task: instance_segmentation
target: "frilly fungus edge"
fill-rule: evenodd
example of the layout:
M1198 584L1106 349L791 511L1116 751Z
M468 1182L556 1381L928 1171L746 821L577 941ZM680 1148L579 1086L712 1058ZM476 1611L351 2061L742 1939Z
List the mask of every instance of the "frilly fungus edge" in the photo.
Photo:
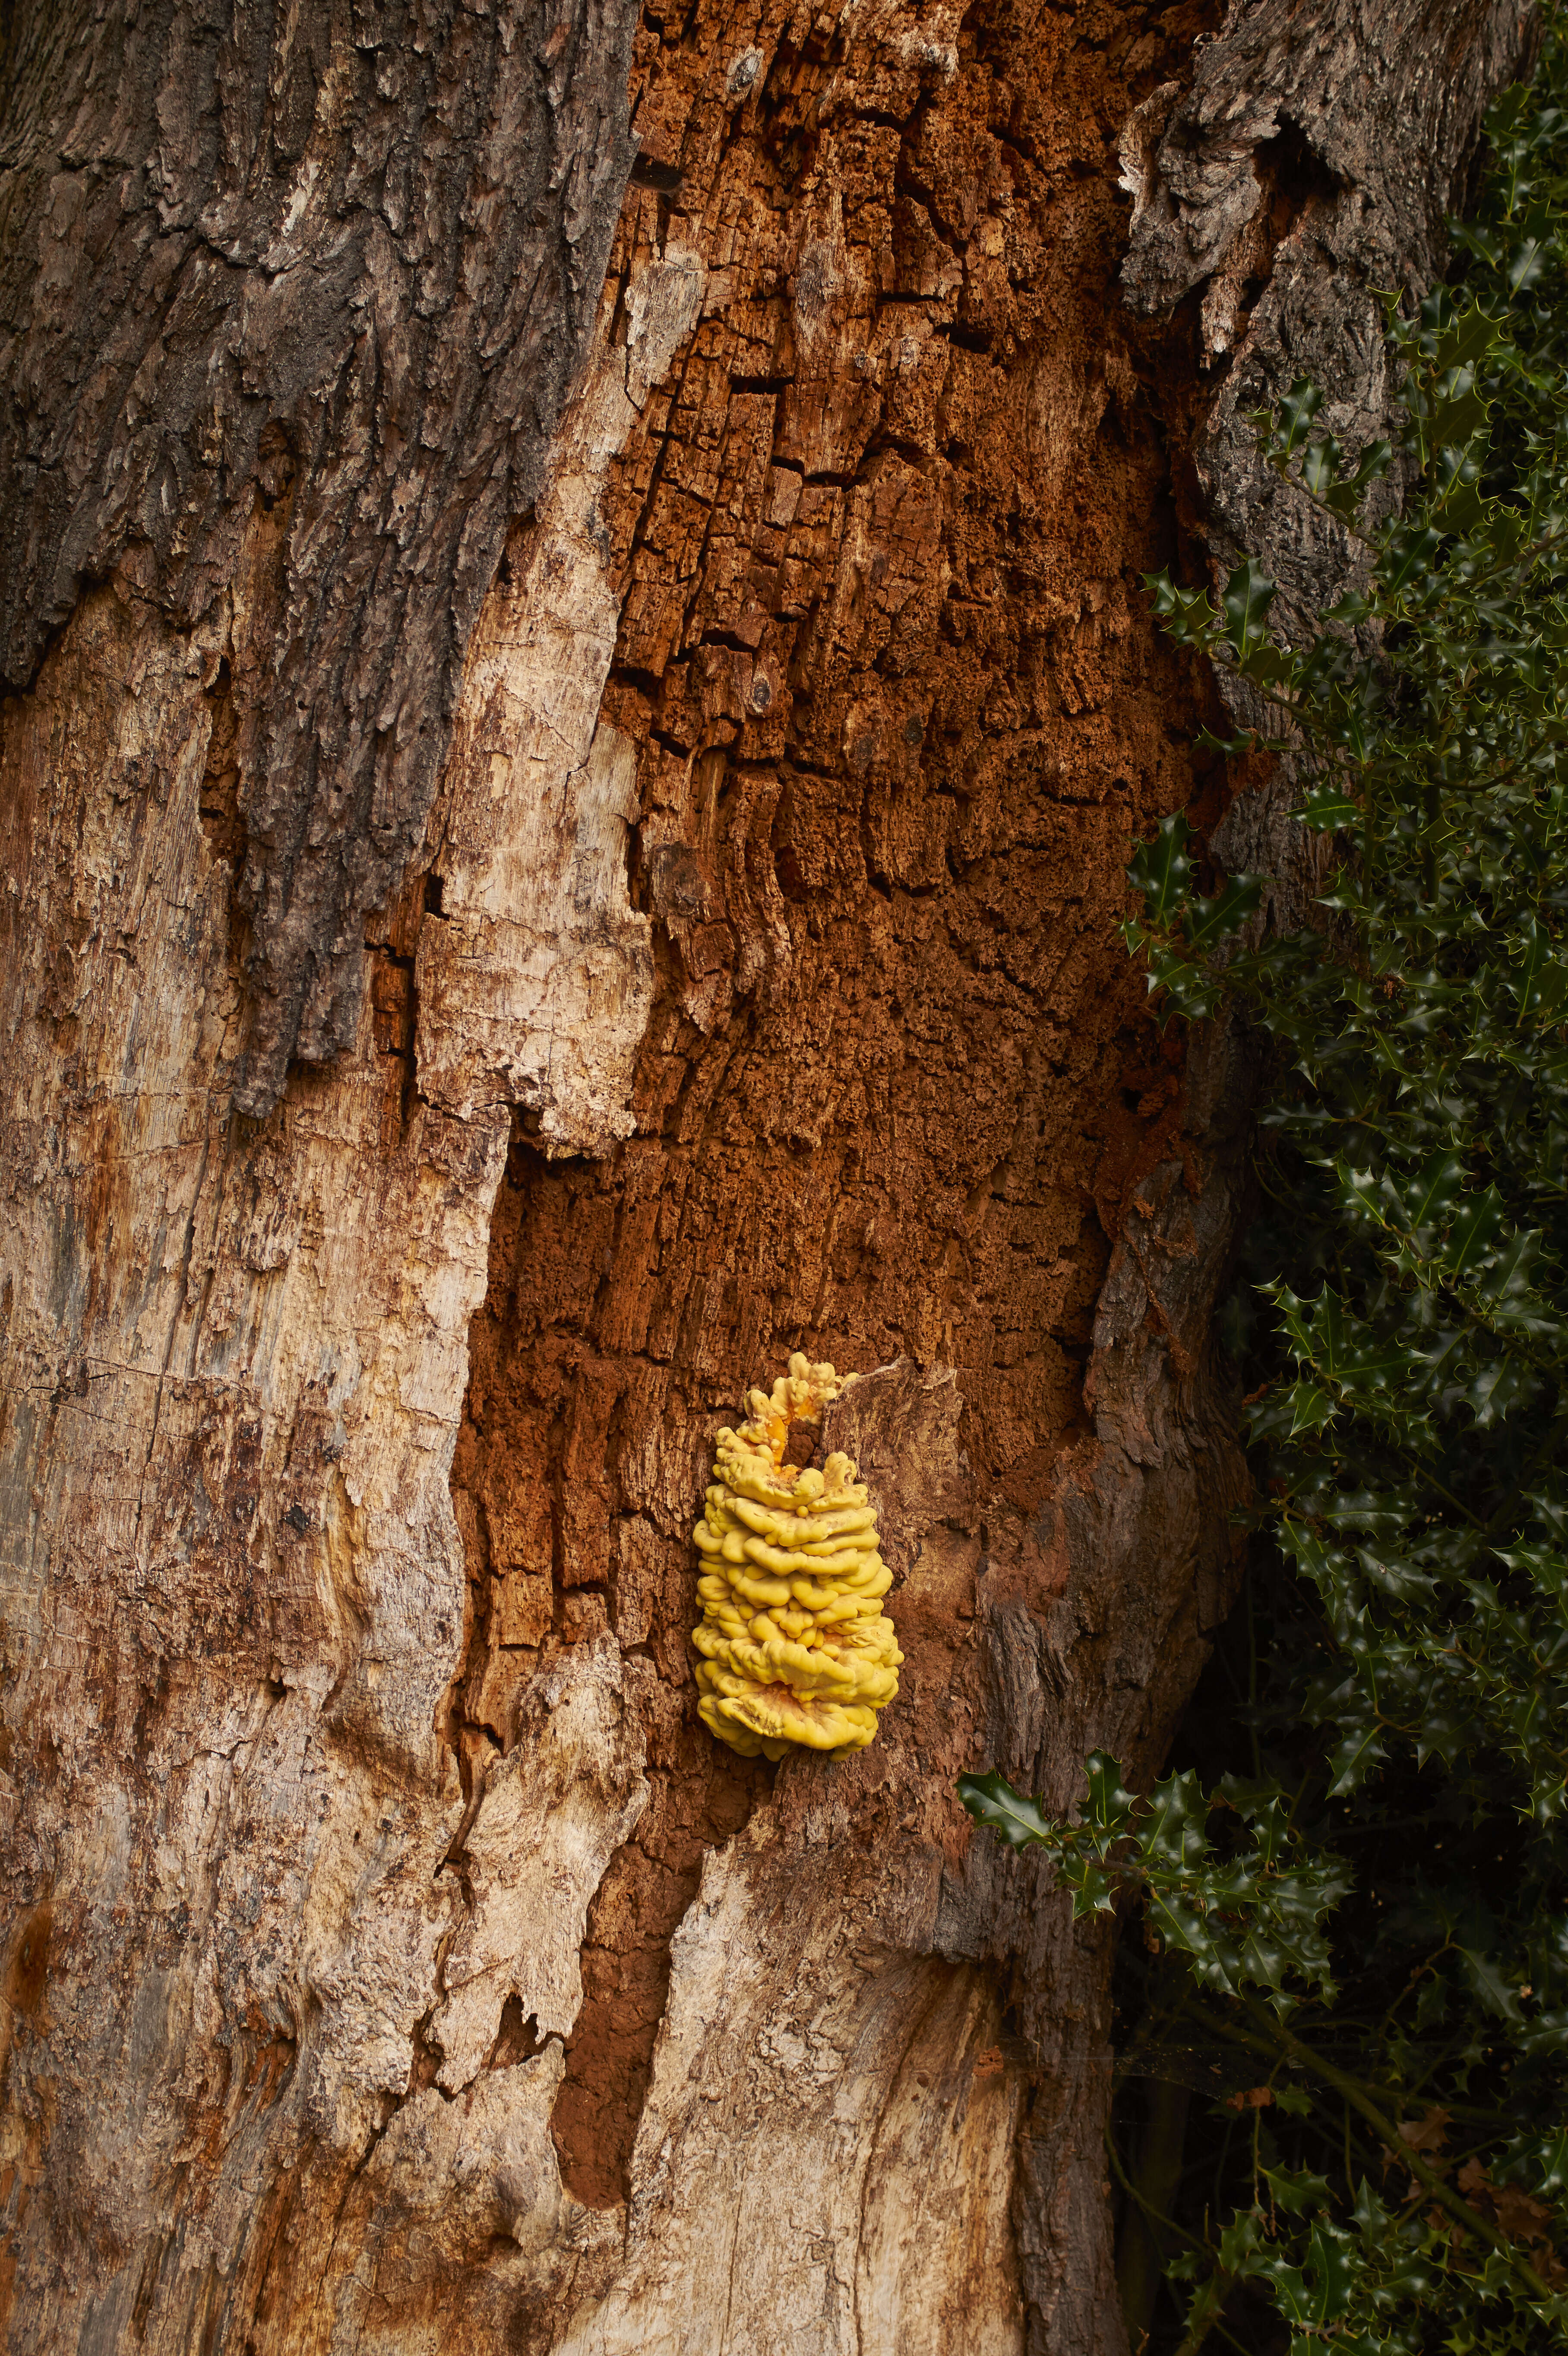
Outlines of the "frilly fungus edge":
M892 1580L880 1555L876 1509L851 1458L834 1451L819 1470L784 1462L792 1424L818 1424L824 1409L857 1376L839 1377L830 1364L813 1365L796 1352L770 1395L755 1387L747 1398L752 1418L737 1430L723 1426L715 1438L714 1478L694 1535L703 1570L697 1586L704 1614L693 1635L702 1660L697 1670L700 1716L714 1734L741 1754L778 1760L797 1748L842 1756L868 1746L875 1737L878 1710L896 1696L902 1656L880 1603Z

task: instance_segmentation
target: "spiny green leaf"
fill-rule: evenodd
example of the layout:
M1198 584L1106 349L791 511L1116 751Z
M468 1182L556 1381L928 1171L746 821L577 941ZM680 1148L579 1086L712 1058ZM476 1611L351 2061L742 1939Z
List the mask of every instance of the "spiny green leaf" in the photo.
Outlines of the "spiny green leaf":
M1321 782L1312 787L1303 807L1290 814L1295 821L1322 831L1335 830L1355 823L1361 815L1359 806L1342 787L1330 782Z
M1161 927L1170 926L1188 889L1193 863L1186 851L1191 832L1184 817L1178 812L1161 820L1156 835L1137 850L1127 871L1132 886L1144 894L1149 923Z
M1386 1759L1389 1753L1380 1728L1374 1723L1348 1728L1328 1756L1328 1763L1329 1797L1341 1797L1352 1792L1361 1783L1376 1763Z
M1196 955L1207 954L1222 940L1234 936L1255 912L1262 899L1264 878L1240 873L1231 876L1220 894L1211 899L1196 898L1189 902L1182 916L1182 927L1189 949Z
M976 1822L989 1826L1013 1848L1051 1841L1053 1828L1036 1800L1021 1794L995 1769L984 1775L966 1773L958 1777L956 1788L961 1803Z
M1267 615L1275 594L1275 584L1253 557L1248 557L1228 578L1221 601L1226 636L1241 662L1244 662L1265 637Z
M1330 434L1322 436L1309 445L1302 456L1302 481L1311 496L1320 500L1325 499L1337 482L1342 453L1337 439Z
M1349 2237L1318 2222L1314 2226L1309 2241L1307 2272L1309 2287L1307 2319L1320 2327L1336 2321L1348 2308L1353 2273Z
M1422 584L1429 578L1441 541L1441 533L1431 525L1413 525L1401 528L1391 534L1378 569L1382 588L1392 600Z
M1403 1208L1406 1227L1414 1236L1422 1236L1443 1217L1459 1192L1466 1173L1459 1157L1449 1149L1440 1149L1429 1157L1413 1181L1403 1188Z
M1460 1946L1457 1950L1471 1987L1488 2011L1507 2021L1517 2022L1521 2019L1517 1995L1491 1956L1469 1947Z
M1332 1419L1336 1411L1336 1402L1331 1393L1319 1384L1307 1381L1295 1384L1286 1395L1289 1406L1291 1437L1321 1430Z
M1155 610L1168 635L1178 644L1207 646L1219 635L1220 618L1204 589L1187 591L1174 584L1168 572L1146 574L1143 579Z
M1363 448L1352 471L1347 475L1341 471L1339 477L1324 494L1326 505L1347 524L1353 520L1368 488L1386 473L1392 457L1392 444L1385 439L1380 439Z
M1127 1828L1136 1804L1135 1794L1124 1785L1119 1763L1110 1754L1097 1751L1090 1754L1086 1763L1088 1796L1081 1814L1096 1830L1111 1838L1119 1837Z
M1478 1267L1495 1242L1502 1226L1503 1205L1494 1183L1482 1192L1465 1196L1458 1205L1441 1248L1441 1260L1449 1274L1456 1280L1464 1279Z

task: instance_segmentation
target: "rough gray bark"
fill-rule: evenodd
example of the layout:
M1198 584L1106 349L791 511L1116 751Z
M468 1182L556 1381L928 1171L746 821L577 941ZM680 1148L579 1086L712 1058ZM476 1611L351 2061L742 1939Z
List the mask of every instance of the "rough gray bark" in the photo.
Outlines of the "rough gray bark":
M130 556L138 593L179 629L200 626L231 577L255 509L273 510L277 547L234 696L239 769L236 879L251 1009L237 1106L255 1117L276 1101L290 1057L329 1062L353 1040L365 985L362 916L392 897L423 841L464 653L509 526L538 497L566 393L585 353L631 163L625 92L635 12L623 0L550 0L477 11L448 0L214 0L131 8L78 0L12 16L6 78L0 294L0 673L14 691L29 687L50 634Z
M1279 584L1275 624L1297 636L1352 583L1365 559L1356 538L1296 485L1258 463L1249 413L1275 402L1299 377L1310 378L1327 396L1319 423L1352 451L1402 430L1382 331L1382 294L1419 302L1441 275L1448 256L1447 217L1460 211L1481 154L1482 118L1492 96L1528 66L1537 27L1532 7L1458 0L1328 0L1304 10L1286 0L1232 1L1220 37L1200 48L1189 89L1167 83L1141 105L1123 137L1124 166L1135 209L1123 283L1133 308L1157 314L1200 289L1201 356L1221 377L1193 450L1215 579L1251 552ZM1214 847L1232 864L1285 879L1277 921L1298 924L1317 862L1313 846L1285 817L1299 788L1289 757L1271 789L1240 798ZM1276 734L1278 719L1243 681L1227 681L1223 691L1239 723ZM1367 507L1373 520L1398 503L1398 470Z
M1500 6L1454 17L1442 88L1403 112L1370 61L1416 38L1405 13L1241 10L1196 58L1192 128L1160 144L1197 25L1137 10L732 9L636 28L632 62L642 152L600 290L628 26L481 5L384 27L363 8L212 9L102 6L78 52L40 16L13 35L5 429L40 461L14 575L28 688L0 712L0 1561L5 1663L0 2312L15 2350L564 2351L579 2356L1123 2356L1104 2179L1110 1947L962 1817L953 1775L994 1762L1065 1804L1090 1746L1153 1772L1238 1575L1226 1517L1243 1478L1211 1314L1243 1207L1248 1070L1225 1032L1163 1062L1115 937L1127 834L1215 786L1189 751L1211 691L1161 647L1130 584L1174 553L1156 396L1195 419L1219 534L1263 515L1232 420L1243 369L1288 368L1309 314L1348 414L1385 399L1359 262L1419 273L1520 23ZM837 1414L881 1503L907 1676L869 1752L740 1771L692 1722L690 1538L712 1430L797 1344L875 1370ZM1253 166L1290 112L1334 123L1333 190L1266 210L1273 244L1237 279ZM1132 109L1139 301L1178 305L1173 327L1136 327L1106 298L1126 238L1113 150ZM1217 402L1185 337L1182 306L1207 311ZM1303 59L1357 62L1327 112ZM115 128L117 96L163 115L143 145ZM358 917L374 894L368 998L352 980ZM169 301L143 309L141 263L171 270ZM213 228L225 190L260 226ZM274 387L245 370L320 354ZM298 294L295 333L251 326Z

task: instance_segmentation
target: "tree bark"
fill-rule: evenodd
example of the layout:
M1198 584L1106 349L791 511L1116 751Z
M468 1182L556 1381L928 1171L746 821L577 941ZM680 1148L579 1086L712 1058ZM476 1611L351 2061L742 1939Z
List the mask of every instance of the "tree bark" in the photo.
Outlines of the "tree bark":
M1219 694L1152 626L1140 573L1259 549L1307 606L1356 561L1257 468L1240 416L1307 368L1342 433L1389 410L1371 287L1431 280L1491 93L1525 58L1530 25L1509 0L1155 7L710 5L677 21L605 0L78 0L7 20L0 305L5 1027L0 1032L0 1522L5 1653L0 2315L14 2350L997 2352L1124 2351L1105 2191L1111 1941L962 1816L954 1775L993 1763L1065 1806L1093 1746L1155 1772L1240 1573L1229 1516L1246 1483L1211 1316L1245 1211L1249 1055L1235 1035L1157 1036L1117 937L1128 842L1168 809L1289 863L1285 788L1193 747ZM798 1347L868 1374L830 1412L880 1505L905 1671L874 1748L846 1761L739 1762L695 1717L691 1537L716 1428Z

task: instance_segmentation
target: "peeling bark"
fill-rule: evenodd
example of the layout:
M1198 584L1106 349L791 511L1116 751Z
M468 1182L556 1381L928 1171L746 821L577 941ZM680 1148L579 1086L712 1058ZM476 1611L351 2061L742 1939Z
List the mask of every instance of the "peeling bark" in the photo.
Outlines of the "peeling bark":
M1239 10L1194 54L1200 10L710 12L680 25L523 11L145 7L12 33L4 268L12 697L2 713L0 1532L5 1649L0 2311L15 2349L911 2351L1121 2356L1102 2140L1109 2096L1109 1939L971 1828L951 1795L960 1768L995 1763L1065 1805L1095 1744L1153 1773L1239 1577L1227 1517L1244 1483L1211 1313L1246 1205L1246 1044L1157 1040L1115 935L1127 839L1172 807L1215 826L1232 782L1190 747L1215 690L1156 636L1136 584L1190 532L1275 534L1301 596L1348 558L1260 487L1235 412L1301 364L1323 368L1346 420L1382 414L1366 274L1430 275L1486 98L1526 38L1512 8L1455 9L1443 48L1395 7ZM690 1536L716 1425L795 1347L871 1371L832 1410L880 1503L905 1677L874 1748L848 1762L739 1762L695 1719ZM295 279L302 309L264 338L274 385L245 337Z

